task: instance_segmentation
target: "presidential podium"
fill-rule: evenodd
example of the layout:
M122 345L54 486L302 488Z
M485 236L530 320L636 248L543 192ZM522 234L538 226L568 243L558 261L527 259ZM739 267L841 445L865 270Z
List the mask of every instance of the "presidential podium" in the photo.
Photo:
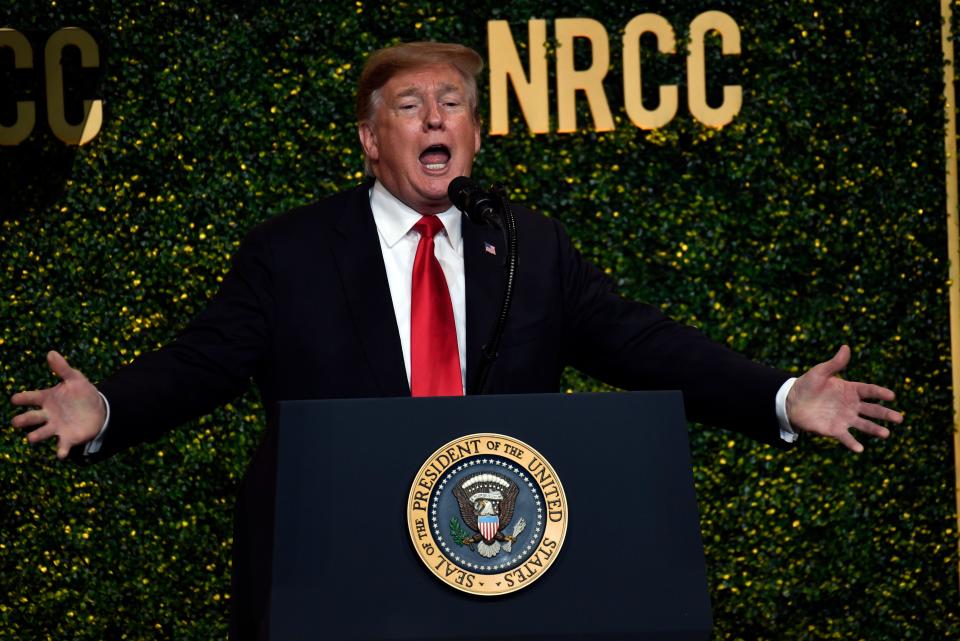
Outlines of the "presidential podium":
M562 640L709 640L712 622L682 400L679 392L565 394L285 402L278 408L274 502L273 541L269 604L269 638L277 640ZM523 589L496 596L478 596L444 584L421 559L408 528L408 504L418 471L439 447L463 435L497 433L531 446L549 462L563 486L567 521L562 546L549 568ZM524 531L529 538L541 530L530 524ZM446 562L439 548L434 550L439 566ZM446 538L445 521L434 530ZM517 472L527 482L536 475ZM483 583L482 572L469 581ZM536 511L526 518L534 524Z

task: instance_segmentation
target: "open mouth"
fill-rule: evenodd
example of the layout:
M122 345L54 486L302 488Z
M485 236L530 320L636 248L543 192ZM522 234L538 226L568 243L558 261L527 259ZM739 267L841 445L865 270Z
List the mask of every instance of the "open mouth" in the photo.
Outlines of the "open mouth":
M423 151L419 156L419 160L424 167L429 170L444 170L451 157L450 151L447 146L440 144L432 145Z

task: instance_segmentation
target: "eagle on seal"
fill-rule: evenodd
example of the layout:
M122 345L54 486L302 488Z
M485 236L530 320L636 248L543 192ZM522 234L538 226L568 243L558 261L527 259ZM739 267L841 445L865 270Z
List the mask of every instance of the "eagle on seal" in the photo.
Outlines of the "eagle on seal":
M525 522L522 517L514 527L511 536L501 532L512 520L519 489L515 484L499 474L483 472L469 477L460 482L452 491L459 505L461 516L464 522L475 534L463 539L463 545L477 545L477 551L486 558L494 557L502 549L509 554L513 543L525 527Z

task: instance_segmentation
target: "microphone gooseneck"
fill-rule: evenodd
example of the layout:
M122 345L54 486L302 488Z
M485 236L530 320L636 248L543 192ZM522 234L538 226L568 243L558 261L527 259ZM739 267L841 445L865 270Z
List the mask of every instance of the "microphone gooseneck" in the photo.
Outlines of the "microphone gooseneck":
M472 179L462 176L452 180L448 187L448 196L453 204L467 215L474 224L483 225L488 224L502 231L507 251L504 260L504 291L499 313L489 341L482 348L480 361L476 376L468 390L468 394L485 394L488 376L498 354L499 348L513 299L513 294L518 262L517 253L517 234L516 221L505 191L501 187L491 191L482 190Z

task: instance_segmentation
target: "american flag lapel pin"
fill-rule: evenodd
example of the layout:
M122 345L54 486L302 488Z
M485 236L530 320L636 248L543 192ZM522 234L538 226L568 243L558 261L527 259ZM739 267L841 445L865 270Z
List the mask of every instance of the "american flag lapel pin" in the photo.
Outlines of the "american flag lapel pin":
M496 247L489 242L484 242L484 251L491 255L496 256Z

